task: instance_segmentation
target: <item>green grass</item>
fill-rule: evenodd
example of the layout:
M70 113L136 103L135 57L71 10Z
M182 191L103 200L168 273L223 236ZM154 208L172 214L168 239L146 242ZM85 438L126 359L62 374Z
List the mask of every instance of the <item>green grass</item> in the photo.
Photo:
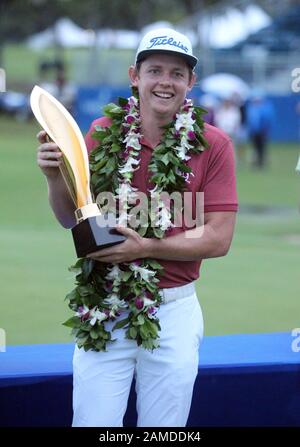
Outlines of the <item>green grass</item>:
M46 61L53 61L58 58L64 61L66 68L66 78L72 81L77 81L81 83L94 83L105 82L128 85L127 67L133 62L134 54L133 50L121 49L111 49L99 48L95 49L79 48L70 48L58 49L51 47L40 50L33 50L24 44L15 44L5 44L3 55L3 67L6 73L7 88L16 88L24 90L30 90L34 84L40 82L39 71L40 63ZM50 70L45 76L44 80L54 81L55 77L55 70ZM118 65L118 70L115 70L116 64Z
M298 148L294 145L271 145L270 150L270 168L265 173L253 171L247 166L238 168L238 190L240 203L282 206L288 211L277 216L239 214L232 247L227 257L203 261L201 277L197 284L199 297L203 309L207 335L216 335L228 333L242 333L288 331L299 326L299 313L300 217L298 210L300 199L300 177L294 171L298 155ZM69 330L60 324L71 314L64 299L67 292L72 289L74 280L67 268L76 259L70 232L61 228L53 216L47 201L46 181L36 165L36 134L39 127L33 123L28 124L15 122L8 118L0 117L0 186L1 190L0 251L0 327L6 330L7 344L49 343L70 341Z

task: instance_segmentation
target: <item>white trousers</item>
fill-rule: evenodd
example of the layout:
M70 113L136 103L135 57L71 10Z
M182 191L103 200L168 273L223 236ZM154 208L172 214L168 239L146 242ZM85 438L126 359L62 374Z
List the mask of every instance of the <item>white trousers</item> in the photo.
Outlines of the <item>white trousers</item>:
M113 331L113 337L118 339L108 347L108 352L85 351L76 347L73 359L73 427L119 427L123 426L123 418L126 411L129 394L133 377L135 377L137 398L138 427L185 427L189 415L194 385L198 370L198 358L199 346L203 336L203 320L201 308L195 292L194 282L184 286L168 289L160 289L165 303L161 305L157 313L161 325L160 338L160 347L152 352L138 346L134 340L124 339L125 332L124 328ZM109 322L106 329L110 329L116 322ZM123 314L119 319L125 318Z

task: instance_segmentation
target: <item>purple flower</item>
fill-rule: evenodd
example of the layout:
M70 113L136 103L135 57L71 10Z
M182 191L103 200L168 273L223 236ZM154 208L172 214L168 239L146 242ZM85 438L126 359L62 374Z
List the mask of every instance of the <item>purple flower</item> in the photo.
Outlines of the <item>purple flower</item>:
M150 315L154 315L157 311L158 310L154 307L152 306L148 308L147 313Z
M105 286L104 285L105 290L109 292L111 291L113 286L113 282L111 281L106 281Z
M134 116L130 115L127 115L126 117L126 121L128 124L132 124L135 120Z
M136 296L132 293L130 293L126 296L128 297L125 297L125 301L129 301L135 297Z
M129 152L127 148L121 153L121 157L125 160L128 158L129 154Z
M81 322L85 321L86 320L90 317L90 313L89 311L85 312L85 310L84 306L79 306L78 311L77 311L80 317Z
M144 304L143 299L142 299L139 297L138 296L135 300L135 305L138 310L141 310L143 308Z
M195 140L196 137L195 132L190 130L190 131L187 132L188 139L191 140Z
M175 137L177 137L177 139L180 135L180 134L179 130L175 130L175 134L174 132Z
M148 290L144 292L146 293L145 294L146 298L153 300L153 296Z

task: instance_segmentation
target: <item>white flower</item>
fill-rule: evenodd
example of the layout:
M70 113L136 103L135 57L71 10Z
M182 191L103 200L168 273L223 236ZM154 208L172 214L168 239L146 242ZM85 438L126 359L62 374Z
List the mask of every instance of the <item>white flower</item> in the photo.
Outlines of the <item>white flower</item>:
M189 145L188 139L186 134L184 133L181 138L181 145L187 150L191 149L193 147L190 143Z
M139 275L141 279L146 281L150 281L153 276L155 276L155 274L156 272L151 270L144 267L137 266L136 264L130 264L130 269L134 272L134 276L136 279Z
M133 132L128 132L128 133L123 141L125 144L126 142L126 146L129 146L137 150L140 150L141 148L140 139L140 135Z
M166 230L171 226L172 226L171 219L171 214L169 210L165 207L163 206L160 211L159 216L159 228L165 231Z
M109 316L110 318L114 318L118 315L116 315L119 310L118 307L119 306L113 305L109 312Z
M177 153L178 157L182 160L184 160L186 155L185 147L183 146L177 146L176 145L175 150Z
M149 191L152 197L152 195L160 194L160 190L159 192L157 191L158 187L157 183L153 189L149 189Z
M119 172L120 174L124 174L128 172L130 173L137 169L137 168L132 167L135 165L137 166L140 162L140 160L133 157L129 156L126 162L123 166L119 168Z
M108 295L108 296L104 301L105 304L108 304L112 306L115 306L115 308L120 307L125 307L127 306L125 301L119 299L119 295L115 293L112 293Z
M187 153L193 146L189 144L187 136L184 133L181 137L180 146L177 146L174 148L177 153L178 157L182 160L188 161L191 157L185 154L187 154Z
M137 194L138 189L133 187L128 182L124 182L119 185L119 186L116 197L120 201L121 209L127 209L129 203L135 203L135 202L138 197L138 192Z
M191 130L193 130L193 125L195 122L195 121L192 117L192 111L191 111L187 113L181 113L176 115L175 129L176 131L180 131L180 129L185 128L186 131Z
M116 191L117 194L119 199L125 198L130 195L130 196L135 198L137 196L136 191L138 191L138 189L131 186L130 183L126 182L123 182L119 184L119 186Z
M138 104L138 102L137 98L136 98L133 96L132 96L128 98L128 102L130 106L131 107L132 107L136 108Z
M122 273L122 272L119 267L118 264L115 264L110 270L106 276L105 279L113 281L120 280Z
M103 312L99 311L97 308L97 311L95 306L90 312L90 314L92 318L90 322L90 323L93 327L95 325L97 321L101 322L107 319L107 315Z
M85 315L90 312L90 309L85 305L81 306L80 306L75 314L77 316L81 317Z
M152 300L144 296L143 299L144 304L145 308L147 306L154 306L155 302Z

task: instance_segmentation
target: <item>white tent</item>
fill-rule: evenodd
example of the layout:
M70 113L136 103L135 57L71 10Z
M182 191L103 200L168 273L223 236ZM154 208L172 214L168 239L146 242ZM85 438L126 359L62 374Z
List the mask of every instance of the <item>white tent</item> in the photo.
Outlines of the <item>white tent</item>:
M140 37L140 33L135 31L127 30L101 29L103 30L98 31L96 39L97 45L103 48L119 48L132 49L136 49L138 45Z
M78 26L73 21L68 18L61 18L56 22L54 26L32 36L27 39L27 44L32 48L36 49L40 49L57 44L58 44L64 47L88 47L92 45L94 40L94 32L91 30L85 30Z
M220 11L216 9L211 12L208 10L191 18L186 19L181 26L182 31L188 34L194 44L198 37L204 46L215 48L228 48L248 37L252 33L256 32L270 24L273 20L258 5L250 4L243 10L233 7L226 8L222 6ZM190 30L198 28L198 36Z
M200 83L202 90L206 93L214 95L222 99L233 97L234 95L238 95L241 99L245 100L249 96L250 92L250 88L242 79L235 75L228 73L218 73L209 76L203 79Z

